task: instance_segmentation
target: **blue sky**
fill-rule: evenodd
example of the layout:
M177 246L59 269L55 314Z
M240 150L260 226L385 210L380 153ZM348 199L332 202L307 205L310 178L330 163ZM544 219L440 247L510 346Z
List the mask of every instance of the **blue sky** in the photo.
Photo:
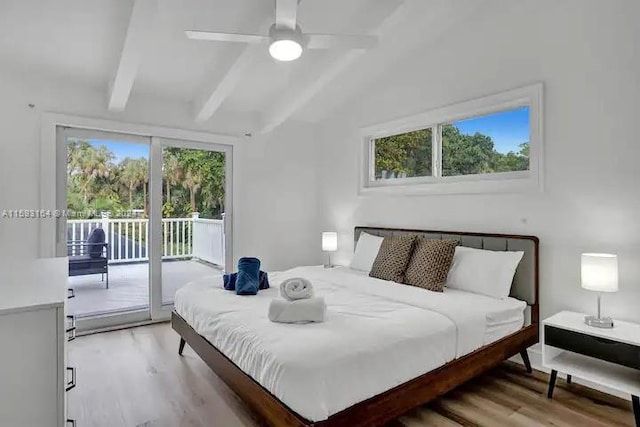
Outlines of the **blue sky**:
M490 136L494 142L495 149L499 152L504 153L511 151L517 152L519 144L529 141L530 137L529 128L529 106L516 109L471 119L464 120L453 123L463 134L474 134L477 132Z
M144 144L127 142L98 139L89 139L88 141L93 147L106 146L115 156L114 163L118 163L126 157L137 159L142 157L148 160L149 156L149 146Z

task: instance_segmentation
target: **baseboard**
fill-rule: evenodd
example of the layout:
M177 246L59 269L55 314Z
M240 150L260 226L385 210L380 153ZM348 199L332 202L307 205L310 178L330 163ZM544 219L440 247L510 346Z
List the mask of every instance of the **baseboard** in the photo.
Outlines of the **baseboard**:
M630 395L622 393L618 391L610 389L601 385L587 381L577 377L573 377L572 382L591 388L595 390L621 398L630 401L631 399ZM550 370L542 366L542 345L538 343L528 349L529 358L533 369L549 374ZM519 364L524 365L520 355L516 355L509 359L509 360ZM558 371L558 377L566 379L566 375Z

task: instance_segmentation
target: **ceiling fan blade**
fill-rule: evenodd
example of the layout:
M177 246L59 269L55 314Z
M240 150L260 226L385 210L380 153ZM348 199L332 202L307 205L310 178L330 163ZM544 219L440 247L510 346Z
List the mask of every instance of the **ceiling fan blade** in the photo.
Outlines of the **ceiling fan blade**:
M295 31L297 22L297 16L298 0L276 0L276 29L287 29Z
M265 42L269 40L269 36L250 34L245 34L227 33L191 30L186 30L185 34L187 38L195 40L218 41L229 42L252 43L256 44Z
M378 43L378 37L369 35L343 35L321 34L306 34L305 37L307 42L306 47L310 49L326 49L333 48L356 49L368 49L376 47Z

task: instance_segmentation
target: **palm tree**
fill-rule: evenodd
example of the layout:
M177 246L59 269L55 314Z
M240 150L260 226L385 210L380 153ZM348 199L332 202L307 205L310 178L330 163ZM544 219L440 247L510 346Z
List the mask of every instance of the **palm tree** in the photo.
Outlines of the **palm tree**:
M115 156L104 145L96 149L88 143L81 148L73 158L74 167L79 175L82 176L82 181L80 184L80 190L83 196L84 203L88 202L89 195L92 186L101 178L108 178L112 173L112 162Z
M197 171L192 169L188 169L184 175L184 178L182 183L183 187L189 190L190 196L191 212L197 212L196 200L196 196L202 185L202 178Z
M166 198L164 202L171 203L171 187L177 185L181 178L182 173L182 169L180 165L176 156L167 152L164 159L163 172L165 182L166 190Z
M149 167L147 159L143 158L139 158L137 162L137 167L138 175L139 179L142 184L143 192L143 202L144 216L146 217L148 216L147 187L149 180Z
M126 187L128 191L129 203L129 209L133 209L133 192L139 187L141 183L140 174L140 169L139 162L128 157L121 162L121 173L119 179L122 184Z
M80 168L81 160L88 150L93 148L88 141L74 138L69 138L67 146L67 170L69 175L74 175L78 173Z

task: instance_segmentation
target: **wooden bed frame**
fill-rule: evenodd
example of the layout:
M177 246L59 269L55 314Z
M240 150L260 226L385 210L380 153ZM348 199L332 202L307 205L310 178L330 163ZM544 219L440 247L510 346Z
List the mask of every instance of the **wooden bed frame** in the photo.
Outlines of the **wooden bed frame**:
M336 427L381 426L395 419L410 410L428 402L498 365L507 359L517 354L522 356L527 371L532 372L526 349L539 341L539 305L538 301L539 281L539 240L533 236L417 230L400 230L406 232L450 234L461 236L492 237L512 239L524 239L532 241L534 245L534 275L535 299L531 306L531 323L514 333L394 388L345 409L320 422L313 422L305 419L292 410L238 367L207 340L196 332L176 311L172 313L172 327L181 337L178 354L182 354L186 342L234 392L252 409L256 416L268 425L276 427L284 426L301 427ZM392 230L379 228L375 230Z

